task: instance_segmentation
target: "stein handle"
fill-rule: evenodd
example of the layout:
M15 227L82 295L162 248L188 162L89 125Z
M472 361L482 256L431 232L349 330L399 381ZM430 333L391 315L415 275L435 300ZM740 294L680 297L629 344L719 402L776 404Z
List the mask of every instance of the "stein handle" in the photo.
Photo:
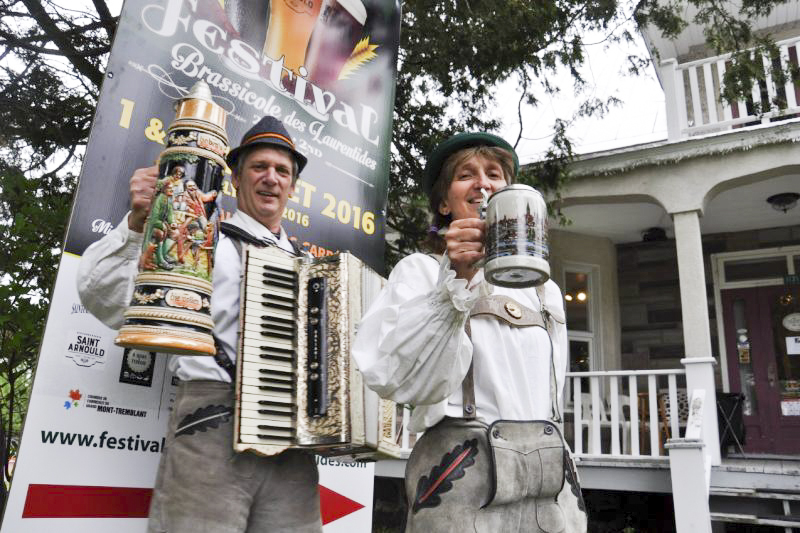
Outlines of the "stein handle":
M481 193L483 197L482 203L479 209L479 218L485 222L489 198L490 194L488 192L485 188L481 188ZM483 268L485 265L485 258L483 258L473 263L473 268ZM485 241L484 243L484 250L485 248Z

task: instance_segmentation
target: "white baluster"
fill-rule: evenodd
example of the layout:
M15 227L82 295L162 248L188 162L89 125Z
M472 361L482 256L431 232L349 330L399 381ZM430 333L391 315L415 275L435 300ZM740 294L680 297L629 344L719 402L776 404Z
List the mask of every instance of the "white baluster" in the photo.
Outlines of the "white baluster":
M618 376L610 376L610 409L611 431L611 455L620 455L619 412L618 383Z
M651 374L652 375L648 375L648 395L649 419L650 441L650 455L654 457L659 456L659 428L656 381L656 376Z
M703 120L701 103L699 89L699 85L696 66L692 66L688 68L689 76L689 82L692 100L692 106L694 118L694 128L703 125Z
M717 97L714 89L712 71L712 62L707 62L703 64L705 90L706 94L706 101L708 109L709 124L714 124L718 122L717 107Z
M638 395L637 378L634 374L629 377L629 390L631 433L631 454L634 456L640 456L639 431L640 433L638 406Z

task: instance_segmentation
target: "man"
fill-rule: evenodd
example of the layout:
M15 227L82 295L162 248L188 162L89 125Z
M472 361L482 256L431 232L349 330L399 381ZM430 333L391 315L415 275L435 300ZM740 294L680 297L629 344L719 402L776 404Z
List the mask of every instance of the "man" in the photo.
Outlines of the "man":
M312 455L294 449L272 457L233 453L232 411L234 391L229 372L236 355L241 266L237 241L277 246L291 254L299 253L281 226L281 218L293 186L306 161L279 120L267 116L245 134L240 145L226 159L233 172L233 184L237 189L237 212L226 222L217 247L213 276L213 294L211 308L219 350L219 365L213 357L170 356L169 365L180 380L177 398L171 414L165 451L160 464L150 511L149 532L192 533L321 532L317 468ZM158 179L157 167L136 170L130 181L131 209L125 222L85 251L78 274L78 286L83 304L104 323L115 328L122 325L124 311L131 298L144 225Z

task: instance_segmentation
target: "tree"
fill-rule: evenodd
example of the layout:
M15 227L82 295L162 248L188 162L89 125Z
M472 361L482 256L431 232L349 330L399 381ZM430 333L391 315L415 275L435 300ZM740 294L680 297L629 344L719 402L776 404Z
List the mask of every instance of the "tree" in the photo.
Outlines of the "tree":
M726 72L726 98L733 100L748 92L760 74L745 50L754 46L770 48L769 36L755 36L750 29L753 18L769 13L779 0L743 0L735 13L731 3L720 0L643 0L636 4L614 0L556 0L548 2L525 0L409 0L403 4L402 34L393 137L393 153L387 224L400 237L386 246L389 265L416 248L427 230L426 200L416 179L424 167L424 156L442 139L459 130L496 130L501 117L495 91L499 82L511 79L519 83L519 106L537 106L537 94L566 90L549 84L548 76L560 67L571 71L577 90L584 85L579 69L584 59L584 31L593 30L608 33L608 44L633 38L624 24L634 17L638 24L653 24L669 35L677 35L687 22L680 17L687 3L699 8L694 21L707 27L708 44L720 53L735 52L735 67ZM14 260L1 264L0 285L6 305L0 308L3 351L0 356L5 382L0 384L3 404L1 413L9 438L19 431L20 386L29 376L36 355L57 264L69 197L75 186L74 171L85 145L117 19L104 0L86 0L82 9L62 0L0 0L0 206L0 228ZM539 165L526 171L521 180L556 194L566 178L564 167L571 155L567 119L556 123L551 150ZM578 114L603 113L613 102L587 98L578 108ZM646 66L647 58L630 58L634 70Z
M0 127L0 237L5 249L0 264L0 419L5 439L0 445L4 469L8 467L8 456L14 453L12 442L19 434L26 409L32 373L45 323L75 182L74 168L80 161L80 152L87 139L105 62L116 23L103 1L97 1L91 13L60 7L52 2L2 0L0 4Z

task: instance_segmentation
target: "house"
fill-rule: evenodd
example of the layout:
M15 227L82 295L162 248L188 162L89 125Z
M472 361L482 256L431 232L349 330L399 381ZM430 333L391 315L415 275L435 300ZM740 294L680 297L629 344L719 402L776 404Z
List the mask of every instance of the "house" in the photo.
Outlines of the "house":
M769 74L748 99L729 106L719 100L720 86L729 58L707 49L701 28L691 25L674 41L646 28L642 30L667 100L668 139L580 156L571 165L572 180L563 193L560 210L572 224L550 228L552 274L565 293L571 355L565 433L578 459L583 488L615 495L618 515L632 512L622 506L645 495L661 496L675 520L658 531L789 531L800 526L800 206L800 81L780 85ZM779 45L780 57L765 59L765 73L775 64L799 66L800 45L800 1L780 5L756 24L757 31L770 33ZM402 462L378 463L377 474L402 476ZM776 102L772 109L756 116L754 110L760 102Z
M798 66L800 35L800 3L789 1L756 23L756 30L771 34L779 46L780 56L764 60L766 79L753 90L752 97L729 106L719 100L720 86L729 58L707 49L701 27L690 26L675 40L663 39L657 31L642 29L666 97L668 134L667 140L580 156L571 166L572 180L564 193L560 212L573 222L551 231L552 272L565 291L570 337L572 381L568 388L573 411L573 445L580 458L584 488L672 494L678 531L711 531L710 525L692 521L711 513L715 531L725 531L725 524L745 524L785 528L800 527L800 252L800 149L800 83L778 84L770 69L776 64ZM702 415L693 421L694 399L703 399ZM774 104L769 112L754 115L761 102Z

